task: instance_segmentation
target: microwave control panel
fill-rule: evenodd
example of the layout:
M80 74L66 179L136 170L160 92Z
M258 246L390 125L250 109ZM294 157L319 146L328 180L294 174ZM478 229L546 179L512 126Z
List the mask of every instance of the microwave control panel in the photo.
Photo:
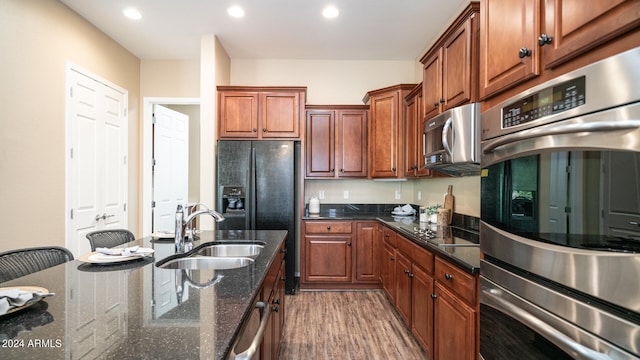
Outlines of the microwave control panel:
M582 76L538 91L506 106L502 108L502 128L505 129L532 121L546 116L563 112L585 104L586 103L585 82L585 76Z

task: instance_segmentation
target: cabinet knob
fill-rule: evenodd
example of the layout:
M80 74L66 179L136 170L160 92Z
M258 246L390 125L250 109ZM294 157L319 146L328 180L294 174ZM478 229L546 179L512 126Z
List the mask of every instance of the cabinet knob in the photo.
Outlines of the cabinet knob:
M395 257L391 256L390 259L392 261L396 260L395 259Z
M409 274L409 270L408 269L404 269L404 273L407 274Z
M279 310L279 306L275 306L272 308L273 312L278 312Z
M352 245L352 243L350 242L346 244L348 245L347 246L351 247Z
M518 55L520 59L527 57L531 55L531 50L526 48L527 47L523 47L519 50L519 54Z
M257 132L257 128L253 128L252 130L253 132Z
M543 46L549 44L551 44L553 38L552 37L547 35L548 34L541 34L539 38L538 37L538 42L539 46Z
M392 172L396 172L396 167L392 167L391 170Z
M283 276L279 279L284 282L286 281L286 276Z
M409 273L408 276L409 278L413 278L414 276L414 274L413 273Z
M330 231L331 231L331 226L327 226L327 230Z
M437 107L439 106L439 102L434 102L434 107L438 108Z
M445 103L445 99L444 98L440 98L439 103Z
M431 296L432 300L436 300L437 296L436 294L431 294Z
M333 168L329 171L332 173L336 172L335 171L335 169Z
M451 280L453 279L453 275L451 274L445 273L445 279L447 280Z
M339 169L339 172L342 173L344 172L344 169Z
M265 128L262 129L263 132L267 132L267 129Z
M275 299L271 302L274 304L278 304L279 306L280 302L280 299L278 298L279 299Z

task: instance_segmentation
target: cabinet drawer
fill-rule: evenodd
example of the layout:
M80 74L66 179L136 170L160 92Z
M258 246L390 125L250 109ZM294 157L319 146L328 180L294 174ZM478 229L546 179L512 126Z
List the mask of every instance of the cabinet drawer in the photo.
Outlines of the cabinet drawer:
M348 221L341 222L335 221L314 221L310 222L308 220L305 224L305 234L352 234L352 223Z
M396 232L386 227L383 227L383 239L385 243L390 244L388 245L396 249L397 245L397 239Z
M397 238L398 238L397 245L398 250L410 257L413 263L419 266L429 274L433 274L434 262L434 257L432 253L423 248L409 240L398 233Z
M435 278L438 282L451 290L463 299L472 305L476 303L476 278L470 274L467 273L446 261L436 256L435 263Z

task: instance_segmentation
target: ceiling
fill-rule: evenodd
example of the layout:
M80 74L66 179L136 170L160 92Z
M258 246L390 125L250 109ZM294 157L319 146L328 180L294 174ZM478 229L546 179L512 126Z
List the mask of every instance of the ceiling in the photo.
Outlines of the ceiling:
M334 60L415 60L421 57L428 45L432 43L470 0L60 0L65 4L142 60L199 59L201 35L215 34L232 59L311 59ZM124 17L122 12L125 7L136 7L143 16L140 20L134 21ZM322 9L330 3L339 9L339 17L332 19L322 18ZM226 9L232 5L241 5L246 15L240 19L229 17Z

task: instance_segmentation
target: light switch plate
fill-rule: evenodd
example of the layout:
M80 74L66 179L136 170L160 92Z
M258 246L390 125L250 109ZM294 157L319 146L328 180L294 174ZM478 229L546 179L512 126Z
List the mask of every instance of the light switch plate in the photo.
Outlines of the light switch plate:
M395 199L399 199L401 198L401 194L400 190L396 190L395 193Z
M324 190L319 190L318 194L318 198L320 199L324 199L325 195Z
M344 200L345 199L349 199L349 191L347 190L346 189L343 193Z

